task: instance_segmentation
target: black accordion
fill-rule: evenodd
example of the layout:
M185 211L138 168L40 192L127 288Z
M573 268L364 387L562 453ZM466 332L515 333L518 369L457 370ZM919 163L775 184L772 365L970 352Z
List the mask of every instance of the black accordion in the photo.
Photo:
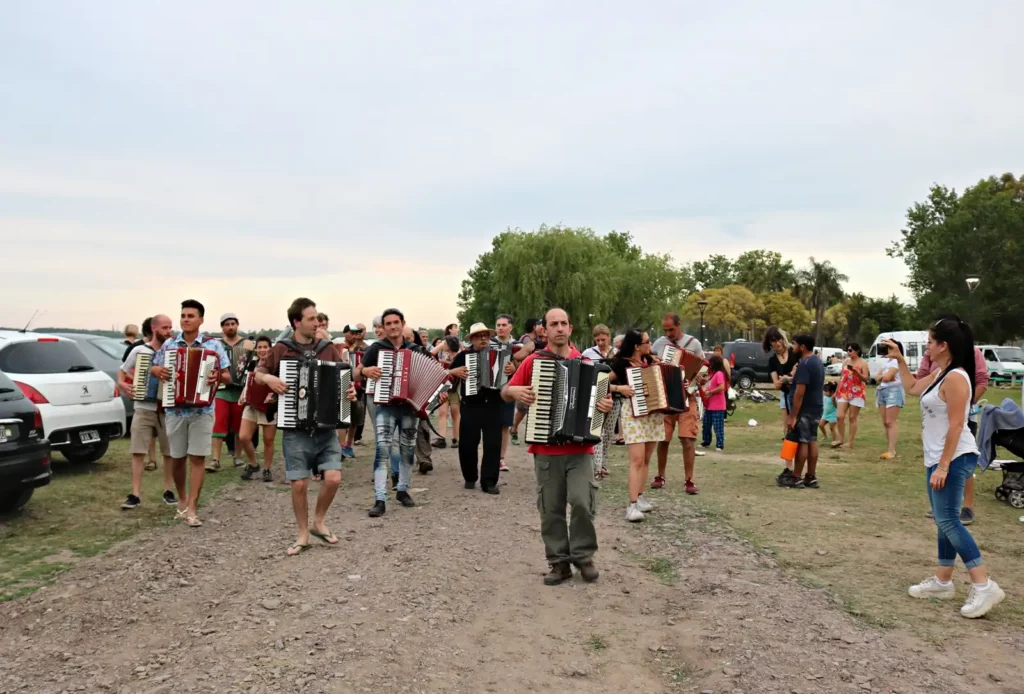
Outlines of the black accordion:
M601 441L601 434L606 414L597 411L596 404L608 394L610 370L606 365L586 363L580 359L563 360L537 357L532 363L531 386L536 395L536 400L526 413L526 443L541 444L578 443L597 443Z
M505 374L505 368L511 357L511 349L507 346L492 344L482 350L465 353L465 364L468 374L463 385L463 394L467 396L477 395L486 390L500 390L507 382L509 377Z
M286 358L280 361L279 377L288 387L288 391L278 397L277 426L282 429L302 430L347 428L351 423L351 403L348 399L347 392L352 382L351 364L331 361L290 359Z

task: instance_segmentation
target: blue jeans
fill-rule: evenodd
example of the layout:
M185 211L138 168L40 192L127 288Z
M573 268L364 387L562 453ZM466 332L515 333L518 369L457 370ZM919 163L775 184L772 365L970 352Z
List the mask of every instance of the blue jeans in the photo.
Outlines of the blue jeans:
M953 460L950 464L944 488L935 491L930 484L930 479L937 466L926 467L926 482L932 511L937 528L938 552L938 565L943 566L954 566L956 555L960 556L965 566L969 569L981 566L983 562L977 545L973 537L960 521L960 514L966 480L971 477L978 462L978 454L965 454Z
M386 486L389 470L389 461L393 467L395 455L392 450L396 428L399 432L399 462L398 469L399 479L395 490L400 492L407 491L411 477L419 418L407 407L394 407L377 405L374 425L376 440L376 449L374 463L374 483L376 500L386 501Z

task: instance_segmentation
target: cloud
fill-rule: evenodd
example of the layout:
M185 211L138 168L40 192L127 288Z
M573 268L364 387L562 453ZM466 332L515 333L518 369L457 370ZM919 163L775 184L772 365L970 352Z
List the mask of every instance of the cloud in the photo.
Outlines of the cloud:
M177 7L108 0L53 11L22 2L0 8L0 235L5 263L0 289L7 296L30 284L49 319L72 327L125 322L194 291L260 321L276 321L293 295L318 293L336 303L328 313L369 316L392 303L437 326L452 320L461 277L501 230L558 223L632 231L644 247L688 262L715 253L771 248L802 264L808 255L831 260L851 277L850 289L903 296L904 267L883 251L897 237L905 209L935 182L961 187L1024 160L1024 141L1017 122L1024 103L1013 61L993 60L990 47L1015 45L1024 5L1002 0L982 14L951 0L833 5L800 0L770 9L752 0L703 7L657 0L628 8L608 2L541 2L340 4L313 0L298 7L226 0L189 12ZM2 302L0 323L17 322L22 304Z

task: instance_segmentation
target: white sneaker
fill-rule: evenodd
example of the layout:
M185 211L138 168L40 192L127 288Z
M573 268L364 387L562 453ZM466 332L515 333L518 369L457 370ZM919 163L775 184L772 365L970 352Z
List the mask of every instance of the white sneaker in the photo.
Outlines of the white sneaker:
M638 509L637 504L633 503L627 507L626 514L626 520L630 522L641 522L645 520L644 514Z
M934 575L924 581L910 587L908 592L911 597L926 599L930 598L945 599L952 599L956 592L955 585L952 581L944 585Z
M640 494L635 505L641 513L648 513L653 511L654 507L646 500L642 494Z
M699 457L703 457L707 455L705 451L701 450L698 448L695 452L695 456Z
M1005 598L1005 593L996 583L990 579L988 588L984 589L977 589L973 585L969 594L967 600L961 609L961 616L972 619L982 617Z

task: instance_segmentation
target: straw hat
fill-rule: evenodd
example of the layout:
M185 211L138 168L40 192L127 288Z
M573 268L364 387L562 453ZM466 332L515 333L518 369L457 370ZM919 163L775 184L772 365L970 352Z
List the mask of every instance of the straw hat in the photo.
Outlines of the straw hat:
M467 337L471 338L475 335L481 333L488 333L488 335L493 337L496 333L481 322L477 322L472 325L467 333Z

